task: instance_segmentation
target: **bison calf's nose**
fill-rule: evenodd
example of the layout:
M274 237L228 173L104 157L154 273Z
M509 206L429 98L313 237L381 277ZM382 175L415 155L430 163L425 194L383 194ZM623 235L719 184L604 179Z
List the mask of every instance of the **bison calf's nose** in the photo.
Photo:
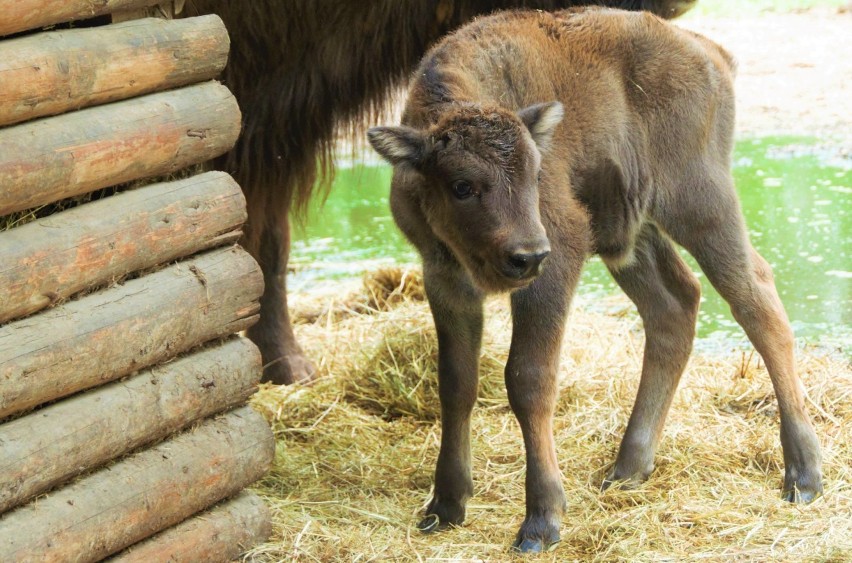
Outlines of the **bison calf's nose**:
M543 248L528 252L510 252L507 259L507 264L504 270L505 274L509 277L517 279L525 279L537 276L541 271L544 262L550 253L550 248Z

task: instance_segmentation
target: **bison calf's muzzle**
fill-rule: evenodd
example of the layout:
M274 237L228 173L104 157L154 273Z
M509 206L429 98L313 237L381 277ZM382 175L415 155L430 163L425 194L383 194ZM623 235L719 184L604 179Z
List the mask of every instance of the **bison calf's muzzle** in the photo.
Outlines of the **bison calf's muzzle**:
M422 256L425 286L438 336L438 371L442 429L433 496L420 527L425 531L461 524L473 486L470 446L470 415L476 401L484 299L488 293L511 291L513 333L504 376L509 402L521 428L526 452L526 515L513 545L520 551L544 551L556 544L566 503L553 435L560 349L571 299L587 256L599 251L616 282L636 305L646 333L641 380L633 411L607 483L631 483L648 478L676 387L692 349L701 286L672 243L677 242L693 255L763 358L778 397L786 475L782 489L789 500L811 500L823 491L819 443L807 415L793 356L794 340L768 265L750 245L730 173L734 119L733 60L721 47L702 37L670 25L651 15L592 8L565 12L507 12L483 18L453 34L430 51L415 74L401 126L371 129L370 144L394 166L390 202L396 223ZM612 248L624 260L613 260Z
M544 263L550 252L550 247L541 246L529 252L526 248L511 251L507 254L506 263L503 270L505 276L513 279L522 280L528 280L536 277L541 274Z

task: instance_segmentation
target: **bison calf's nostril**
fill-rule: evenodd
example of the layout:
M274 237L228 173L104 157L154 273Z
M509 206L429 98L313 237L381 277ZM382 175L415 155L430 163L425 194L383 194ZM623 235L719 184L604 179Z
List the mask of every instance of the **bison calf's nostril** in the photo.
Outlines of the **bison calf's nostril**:
M545 251L534 252L514 253L509 255L508 260L509 270L507 273L514 277L521 279L538 274L544 261L550 253L550 249Z
M541 263L549 255L549 251L545 251L538 253L520 253L510 256L509 260L512 265L521 268L531 266L535 266Z

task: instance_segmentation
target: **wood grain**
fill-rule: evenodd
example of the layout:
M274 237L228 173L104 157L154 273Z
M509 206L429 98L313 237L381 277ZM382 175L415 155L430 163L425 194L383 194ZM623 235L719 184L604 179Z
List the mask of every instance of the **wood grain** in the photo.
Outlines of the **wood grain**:
M179 181L150 185L64 211L0 233L0 288L0 323L35 312L81 291L135 271L171 261L207 248L235 242L241 234L241 227L246 218L245 199L239 186L226 173L210 172Z
M164 269L61 305L0 327L0 417L116 379L174 356L201 343L245 329L257 321L258 301L263 289L263 279L257 263L241 248L235 246L207 252Z
M152 92L209 80L216 77L223 69L228 59L229 41L224 24L217 15L175 20L149 18L100 27L46 32L0 42L0 126L124 99Z
M0 215L42 205L102 188L145 177L168 174L222 154L233 146L240 132L240 113L235 99L228 89L215 81L158 93L28 122L0 129Z
M199 420L243 403L255 389L261 373L261 361L258 349L248 339L236 338L173 361L144 371L126 380L105 385L54 404L0 426L0 513L21 504L30 498L84 471L95 468L118 456L147 443L155 442Z
M248 407L243 407L219 418L205 421L194 428L147 450L129 457L33 502L0 516L0 560L53 562L99 560L172 525L234 494L263 475L271 463L274 452L274 438L265 420Z
M267 540L271 532L269 511L263 501L253 493L244 491L235 497L127 549L108 561L112 563L147 563L157 561L167 561L171 563L223 563L235 560L245 551Z

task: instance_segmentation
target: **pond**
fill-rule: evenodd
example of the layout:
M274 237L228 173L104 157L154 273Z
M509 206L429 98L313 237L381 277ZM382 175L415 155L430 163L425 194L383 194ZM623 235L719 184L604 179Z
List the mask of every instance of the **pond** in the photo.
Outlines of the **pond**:
M734 153L734 175L753 245L774 267L777 286L798 338L847 349L852 341L852 162L847 155L840 155L807 138L775 137L741 140ZM364 271L385 265L417 263L417 256L393 223L387 203L391 169L374 161L352 165L340 164L331 193L324 205L313 204L305 225L295 230L292 263L296 270L289 283L291 290L306 290L324 281L361 276ZM723 300L715 292L690 256L683 253L701 280L703 292L698 330L704 346L746 341ZM576 303L587 309L625 308L624 300L610 297L619 292L600 260L594 257L587 263Z

